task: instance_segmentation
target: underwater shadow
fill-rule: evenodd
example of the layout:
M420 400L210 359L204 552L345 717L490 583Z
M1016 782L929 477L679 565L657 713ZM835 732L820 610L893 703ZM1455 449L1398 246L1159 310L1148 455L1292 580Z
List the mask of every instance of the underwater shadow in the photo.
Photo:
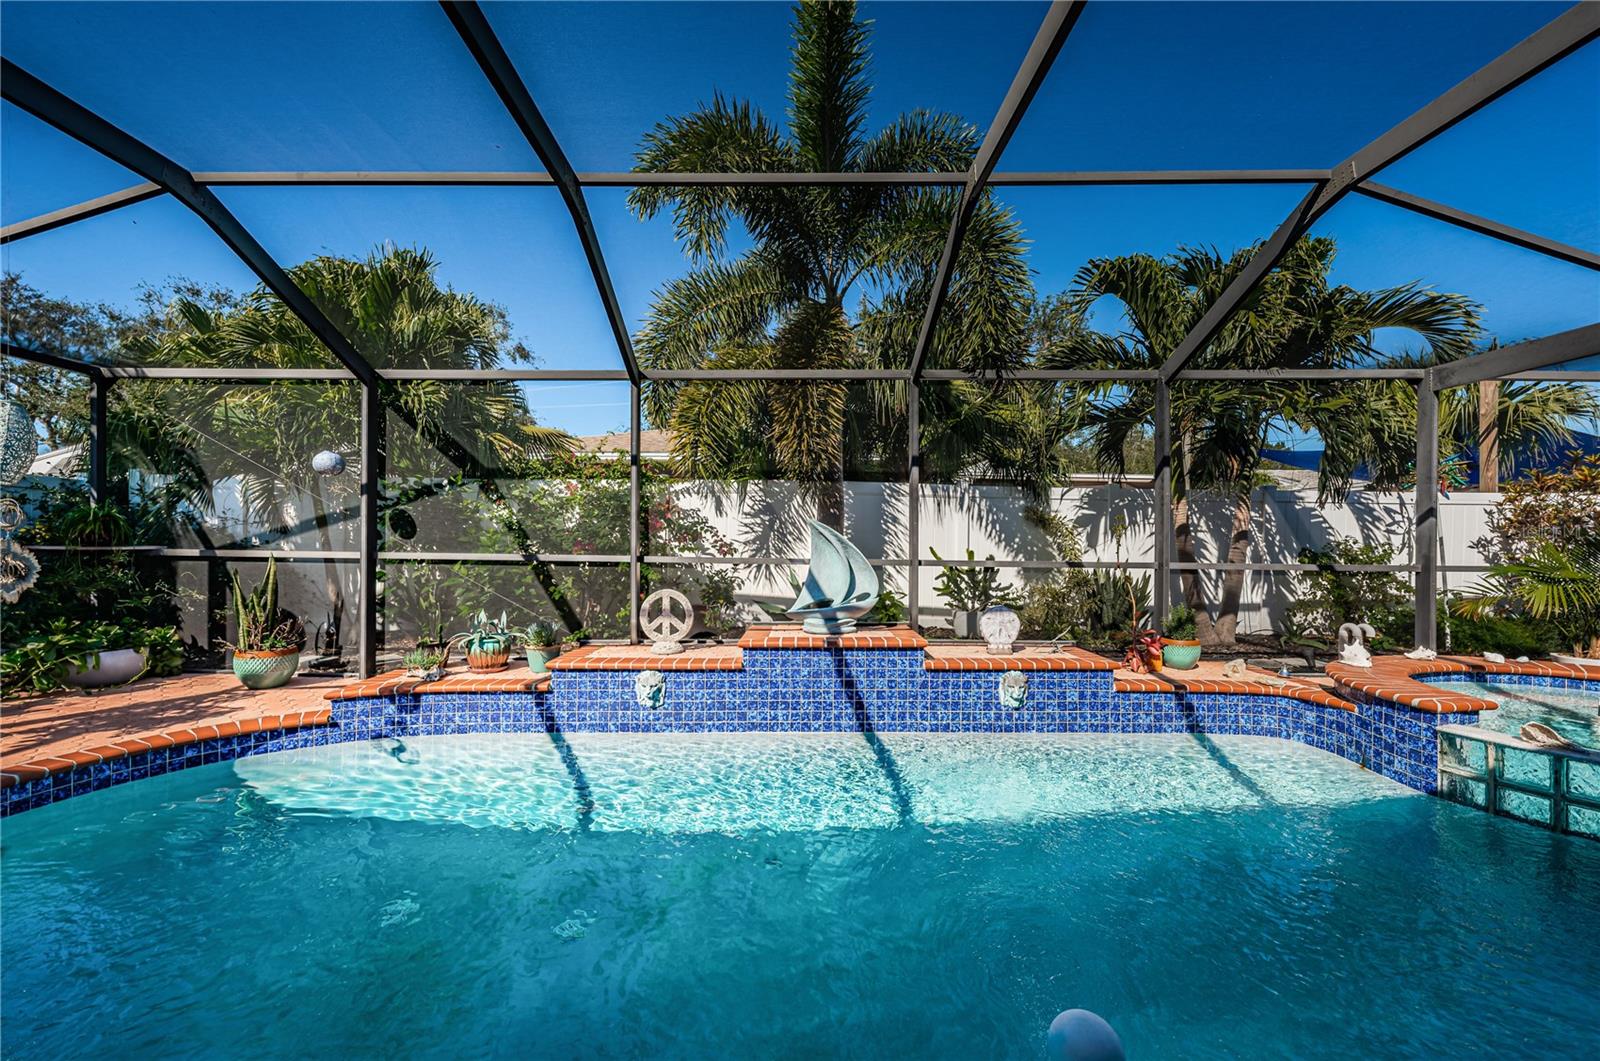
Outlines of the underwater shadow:
M580 834L591 831L595 802L590 785L575 752L561 731L548 704L540 705L540 716L546 732L555 748L568 775L578 800L577 815L577 827Z
M842 651L830 649L829 653L841 691L849 700L857 727L873 754L878 766L888 780L900 825L908 825L915 821L908 787L890 750L877 734L854 680L846 670Z
M1227 773L1229 777L1264 804L1273 805L1277 802L1250 777L1233 764L1224 751L1204 732L1195 731L1191 735L1213 761Z

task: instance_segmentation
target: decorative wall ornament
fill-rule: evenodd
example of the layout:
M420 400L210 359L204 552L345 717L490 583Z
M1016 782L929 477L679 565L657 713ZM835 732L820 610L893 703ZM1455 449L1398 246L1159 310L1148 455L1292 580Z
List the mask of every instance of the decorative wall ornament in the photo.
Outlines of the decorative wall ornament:
M660 707L664 701L665 685L663 672L654 670L647 670L638 673L635 679L635 701L641 707L652 709Z
M1004 605L998 605L987 608L982 614L978 623L979 632L987 643L989 654L1008 654L1012 652L1014 643L1020 632L1020 618L1014 610Z
M343 473L346 468L345 458L339 453L329 450L324 450L314 455L311 460L311 467L317 474L325 476L334 476Z
M1025 703L1027 692L1027 675L1020 671L1007 671L1001 674L999 682L999 700L1003 707L1014 710L1021 708Z
M688 597L675 589L660 589L647 596L640 606L640 624L643 631L652 641L652 654L665 655L681 653L684 649L681 639L689 635L693 627L695 614L693 606Z
M838 532L813 519L810 564L799 594L787 614L802 619L805 631L816 634L837 634L855 630L857 619L871 611L879 599L880 583L876 572L863 554Z
M18 502L11 498L0 498L0 599L9 604L16 604L23 593L35 585L40 571L40 565L36 555L13 539L14 532L25 522L25 516Z
M38 437L35 432L33 419L24 406L13 398L0 399L0 485L15 484L26 475L38 452Z
M1339 628L1337 636L1337 645L1340 656L1339 662L1347 665L1359 667L1370 667L1372 663L1370 651L1363 640L1376 637L1376 630L1368 623L1346 623Z

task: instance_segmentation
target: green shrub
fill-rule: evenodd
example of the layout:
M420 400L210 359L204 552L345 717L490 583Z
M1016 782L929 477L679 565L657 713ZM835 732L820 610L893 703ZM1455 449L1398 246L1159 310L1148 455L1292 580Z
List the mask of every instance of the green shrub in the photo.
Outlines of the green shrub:
M1171 640L1195 640L1197 628L1194 612L1186 603L1179 603L1169 611L1165 625L1164 635Z
M1413 625L1412 587L1394 572L1345 572L1332 570L1332 565L1384 565L1394 563L1395 548L1383 544L1365 545L1351 538L1336 537L1325 550L1301 550L1298 562L1319 565L1319 570L1297 573L1296 601L1289 609L1290 625L1304 636L1333 641L1340 626L1349 622L1371 624L1381 635L1375 644L1396 643L1412 638Z

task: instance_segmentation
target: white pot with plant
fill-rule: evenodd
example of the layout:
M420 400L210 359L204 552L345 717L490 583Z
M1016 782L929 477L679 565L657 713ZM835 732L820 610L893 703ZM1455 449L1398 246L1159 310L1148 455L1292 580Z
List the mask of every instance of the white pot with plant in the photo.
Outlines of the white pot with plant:
M437 648L419 645L403 654L402 661L407 677L423 681L435 681L443 676L447 653Z

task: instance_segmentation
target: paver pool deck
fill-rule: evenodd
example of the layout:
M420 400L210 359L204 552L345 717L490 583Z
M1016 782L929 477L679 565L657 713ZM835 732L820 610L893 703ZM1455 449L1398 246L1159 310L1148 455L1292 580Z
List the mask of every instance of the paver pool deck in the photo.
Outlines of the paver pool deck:
M299 676L279 689L254 691L243 688L231 672L209 672L146 680L99 692L73 692L0 702L0 768L111 745L118 741L274 716L279 718L317 712L325 708L325 693L346 683L348 678Z

